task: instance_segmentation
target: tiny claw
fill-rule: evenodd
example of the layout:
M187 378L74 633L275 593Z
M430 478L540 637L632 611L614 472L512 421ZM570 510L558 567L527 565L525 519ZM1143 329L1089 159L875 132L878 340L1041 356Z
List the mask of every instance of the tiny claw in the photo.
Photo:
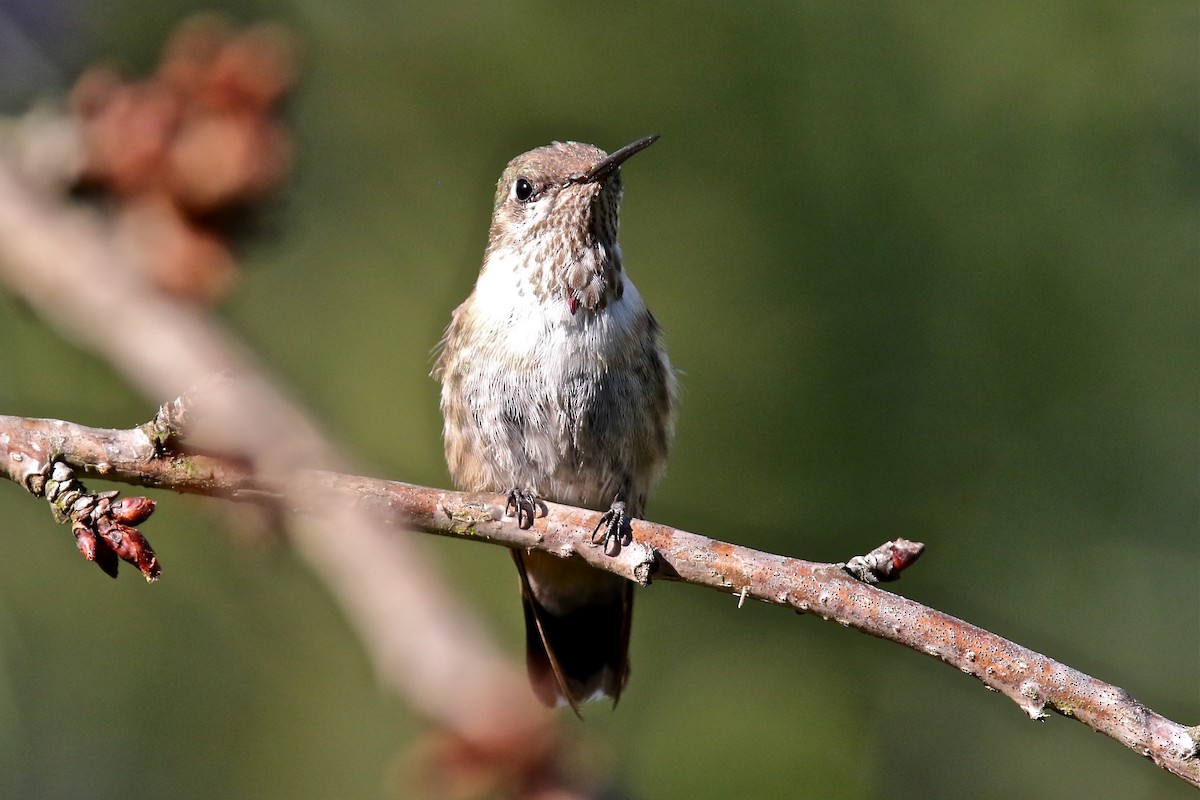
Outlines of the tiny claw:
M533 524L535 518L540 510L544 517L548 512L546 504L531 491L514 487L507 493L504 511L506 516L514 516L518 523L518 527L522 529L529 529Z
M610 557L618 555L622 546L632 543L632 530L625 502L618 498L614 500L610 509L602 514L592 533L592 543L603 545L605 554ZM597 536L603 527L604 531L601 539L597 541Z
M616 536L605 536L605 543L604 552L606 556L615 557L620 554L621 545Z

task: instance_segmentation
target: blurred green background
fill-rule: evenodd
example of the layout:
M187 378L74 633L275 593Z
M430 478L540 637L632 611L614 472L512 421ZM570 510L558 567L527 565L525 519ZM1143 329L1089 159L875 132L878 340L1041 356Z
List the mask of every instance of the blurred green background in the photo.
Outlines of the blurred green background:
M494 183L509 157L554 139L580 139L610 150L651 131L663 140L626 167L622 239L628 269L664 326L684 387L672 468L650 506L651 518L746 545L818 560L839 560L901 534L927 542L927 556L895 589L1125 688L1158 712L1185 724L1200 723L1200 16L1196 2L819 3L815 2L560 4L353 2L3 2L0 98L9 114L68 87L82 66L104 56L146 74L170 28L201 7L288 24L303 40L306 73L288 112L297 140L297 173L262 239L245 254L246 273L226 316L374 475L447 486L430 354L453 308L470 291L485 242ZM289 553L233 538L219 504L158 493L159 512L146 529L166 568L163 581L148 587L129 570L115 583L84 562L41 505L6 483L0 492L8 566L0 586L0 796L19 798L403 798L403 751L422 728L401 703L382 693L332 601ZM1014 704L932 659L812 619L675 584L639 591L631 683L619 710L565 725L587 739L600 765L644 798L1185 797L1185 786L1113 742L1059 716L1035 725ZM124 428L149 418L155 406L0 294L0 410ZM437 541L446 569L514 656L522 650L515 574L500 549Z

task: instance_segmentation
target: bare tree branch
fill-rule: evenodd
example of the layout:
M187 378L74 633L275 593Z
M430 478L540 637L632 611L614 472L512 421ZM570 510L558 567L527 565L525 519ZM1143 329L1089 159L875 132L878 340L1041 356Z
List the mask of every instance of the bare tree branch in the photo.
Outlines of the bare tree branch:
M11 478L29 474L31 453L51 453L86 473L133 484L249 501L301 500L301 513L317 513L331 491L405 529L520 548L530 548L582 561L647 586L653 579L680 581L810 613L937 658L1011 698L1033 719L1043 719L1049 710L1071 717L1141 753L1172 774L1200 787L1197 728L1188 729L1150 710L1124 691L983 629L850 577L845 564L816 563L762 552L650 522L633 521L633 543L611 558L590 540L600 512L548 503L549 513L525 531L503 517L503 497L457 492L325 471L305 471L294 476L302 491L257 479L245 467L217 457L156 452L144 427L126 431L98 430L56 421L0 417L0 455Z

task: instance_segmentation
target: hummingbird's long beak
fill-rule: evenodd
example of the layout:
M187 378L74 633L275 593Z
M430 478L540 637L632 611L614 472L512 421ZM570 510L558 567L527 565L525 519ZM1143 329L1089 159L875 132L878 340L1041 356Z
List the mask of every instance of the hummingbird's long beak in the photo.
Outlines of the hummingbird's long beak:
M573 174L566 180L570 183L590 183L604 180L611 174L626 160L633 155L648 147L660 138L657 133L637 140L613 152L594 166L589 171Z

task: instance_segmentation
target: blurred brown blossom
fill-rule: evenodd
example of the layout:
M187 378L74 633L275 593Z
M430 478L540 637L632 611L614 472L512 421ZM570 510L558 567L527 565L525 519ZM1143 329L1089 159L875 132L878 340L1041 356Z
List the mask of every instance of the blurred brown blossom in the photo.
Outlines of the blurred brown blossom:
M127 80L111 66L92 66L79 79L71 92L71 109L81 125L86 161L77 184L113 201L122 238L139 250L151 281L165 292L203 302L214 302L225 296L236 274L229 241L233 222L270 197L288 175L291 162L291 138L278 117L279 105L296 80L297 60L294 39L281 27L265 23L237 32L225 18L207 13L183 22L168 40L156 72L142 81Z

